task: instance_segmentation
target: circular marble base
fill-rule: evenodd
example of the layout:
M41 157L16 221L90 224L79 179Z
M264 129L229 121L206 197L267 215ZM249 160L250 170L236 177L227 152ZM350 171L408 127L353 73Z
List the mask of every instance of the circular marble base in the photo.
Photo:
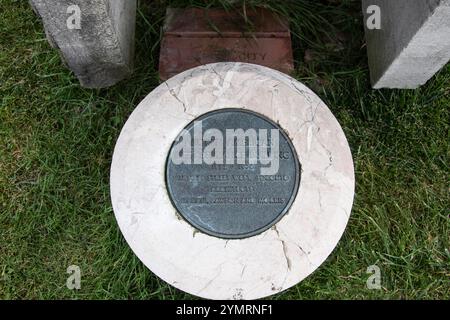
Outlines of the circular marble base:
M348 222L354 194L354 169L350 150L342 129L328 108L311 90L287 75L261 66L241 63L217 63L191 69L170 79L151 92L134 111L123 128L114 151L111 172L111 193L113 208L120 228L126 240L139 259L155 274L173 286L194 295L211 299L253 299L265 297L282 291L298 283L320 266L337 244ZM256 112L278 124L290 138L301 166L301 180L297 195L288 212L272 227L254 236L241 239L224 239L201 232L181 217L172 203L165 183L166 161L173 143L181 131L196 118L208 112L226 108L238 108Z

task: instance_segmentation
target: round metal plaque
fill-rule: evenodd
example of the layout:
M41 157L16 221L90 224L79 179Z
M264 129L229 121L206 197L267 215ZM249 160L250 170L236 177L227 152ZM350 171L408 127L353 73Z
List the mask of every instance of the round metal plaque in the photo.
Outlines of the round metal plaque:
M267 118L255 112L242 109L222 109L204 114L190 123L175 141L169 153L166 165L166 182L169 195L179 214L198 230L213 236L230 239L244 238L256 235L266 230L280 220L289 209L296 196L300 180L300 166L296 152L290 140L280 126Z

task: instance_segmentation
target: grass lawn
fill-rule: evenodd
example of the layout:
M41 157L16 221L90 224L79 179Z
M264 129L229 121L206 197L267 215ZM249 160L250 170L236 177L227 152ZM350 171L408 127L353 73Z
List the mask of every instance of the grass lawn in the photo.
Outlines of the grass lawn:
M25 0L0 0L0 299L179 299L192 297L168 285L151 273L134 255L122 237L113 214L109 194L109 170L115 142L127 118L140 101L159 84L157 69L162 20L166 6L205 5L206 1L140 1L137 24L136 70L132 77L109 89L93 90L81 88L76 78L64 66L57 52L47 44L41 23ZM449 184L450 64L440 71L428 84L416 90L372 90L370 86L360 4L359 0L296 1L245 1L266 6L290 15L296 64L295 77L309 86L325 101L342 125L351 146L356 169L356 194L353 210L346 232L334 252L320 268L304 281L273 299L450 299L449 204ZM73 291L66 288L68 265L79 265L82 272L82 290ZM366 288L367 267L375 264L381 269L382 290L370 290Z

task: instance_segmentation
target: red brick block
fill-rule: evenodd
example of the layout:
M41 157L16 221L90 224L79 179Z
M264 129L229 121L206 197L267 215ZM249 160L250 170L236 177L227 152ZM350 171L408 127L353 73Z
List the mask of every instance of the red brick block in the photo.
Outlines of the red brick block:
M285 73L292 73L294 66L290 33L287 20L265 9L248 10L245 17L242 10L226 11L222 9L201 9L197 8L181 9L171 9L167 10L164 32L161 46L159 70L161 79L165 80L185 70L204 64L218 62L245 62L257 64L273 68Z

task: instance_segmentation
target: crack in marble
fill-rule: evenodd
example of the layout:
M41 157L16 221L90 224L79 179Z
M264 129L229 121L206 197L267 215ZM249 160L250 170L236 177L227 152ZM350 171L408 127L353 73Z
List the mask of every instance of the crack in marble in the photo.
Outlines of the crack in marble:
M169 83L168 85L167 81L163 83L165 83L168 89L170 94L181 104L182 104L183 108L183 113L184 113L191 117L195 118L195 115L191 114L192 113L187 112L187 106L185 102L181 99L180 99L178 95L173 88L170 88Z
M244 265L241 272L241 276L240 276L242 280L246 267L248 266Z
M227 262L223 262L225 263L222 263L218 266L219 270L219 272L210 280L205 284L205 286L200 289L197 293L201 293L203 291L212 284L213 280L214 281L221 275L222 271L222 266Z
M318 133L320 130L320 126L318 126L315 122L317 113L321 102L319 101L316 105L313 112L313 109L312 105L309 109L309 110L311 114L311 118L301 123L298 129L294 134L291 140L293 141L297 135L301 132L304 126L308 124L311 124L310 128L309 126L307 135L308 137L313 132L311 131L314 126L318 128ZM311 140L307 145L307 150L309 151L311 147ZM311 138L312 140L312 135Z
M317 138L317 142L325 151L329 159L329 163L326 169L330 169L328 168L331 167L333 163L333 155L331 151L318 139ZM326 170L325 170L323 175L325 176L326 174Z
M295 245L305 257L310 265L312 266L316 266L317 265L313 264L309 258L310 252L311 254L310 250L308 253L307 251L303 249L303 247L294 241L293 241L283 232L284 237L291 243ZM279 238L280 236L280 232L275 226L274 228ZM279 240L284 242L284 240L278 239Z
M284 240L280 240L282 244L283 250L284 255L286 260L288 270L290 271L291 269L291 261L289 257L288 258L287 250L287 246Z
M210 71L211 71L218 76L221 81L223 82L224 80L222 76L213 68L211 67Z
M220 81L215 81L213 82L215 86L218 90L214 90L213 93L216 97L220 98L225 92L226 90L230 88L232 79L233 79L236 70L240 67L240 63L236 63L232 68L226 71L225 76L221 79L221 84Z
M277 238L277 240L281 242L282 246L283 254L285 258L286 262L287 268L290 272L291 268L291 261L289 257L288 258L287 250L287 246L284 240L281 239L280 234L276 226L276 224L273 228L274 231L276 232L278 240Z
M317 265L313 263L312 262L309 258L310 253L311 253L310 251L308 252L302 248L299 244L294 243L294 244L303 254L310 265L316 268L317 268Z
M312 104L311 94L309 92L298 87L297 86L294 81L290 80L291 87L293 87L296 91L308 101L308 103Z

